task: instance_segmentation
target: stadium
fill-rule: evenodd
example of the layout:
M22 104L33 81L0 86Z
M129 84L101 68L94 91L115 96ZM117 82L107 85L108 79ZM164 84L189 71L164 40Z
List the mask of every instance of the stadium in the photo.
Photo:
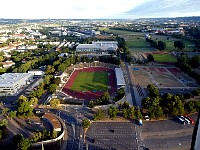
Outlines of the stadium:
M98 62L94 62L89 64L85 63L74 66L73 67L67 80L65 84L62 89L62 93L65 93L68 97L81 100L94 100L99 98L104 92L108 91L110 95L113 95L117 90L119 88L126 85L125 84L124 77L121 68L115 65L102 63ZM70 68L68 68L69 72Z

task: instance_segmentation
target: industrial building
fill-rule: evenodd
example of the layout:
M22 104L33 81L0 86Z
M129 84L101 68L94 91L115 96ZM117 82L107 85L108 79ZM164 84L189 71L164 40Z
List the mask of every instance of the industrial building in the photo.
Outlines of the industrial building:
M27 85L27 83L31 81L33 77L33 74L31 73L5 73L1 75L0 76L0 94L1 96L12 95L18 93L22 88L23 87Z
M118 42L114 41L98 41L96 42L92 42L92 44L80 44L76 47L76 51L79 52L107 52L116 51L118 48Z

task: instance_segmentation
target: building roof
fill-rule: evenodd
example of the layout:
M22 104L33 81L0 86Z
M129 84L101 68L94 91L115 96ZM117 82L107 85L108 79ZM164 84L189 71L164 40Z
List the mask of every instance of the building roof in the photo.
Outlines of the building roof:
M89 49L96 48L100 49L100 48L98 45L94 44L80 44L75 48L77 49L81 49L79 48L85 49Z
M125 81L122 70L121 68L115 68L115 72L117 80L117 85L123 85L121 86L125 85Z
M24 78L28 78L33 75L30 73L5 73L1 75L0 76L0 84L1 88L3 86L12 86L18 81Z

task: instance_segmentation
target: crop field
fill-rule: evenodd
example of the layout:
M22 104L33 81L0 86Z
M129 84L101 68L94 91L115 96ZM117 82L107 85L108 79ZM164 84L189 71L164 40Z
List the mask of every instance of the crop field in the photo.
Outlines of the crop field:
M155 61L158 62L176 62L176 58L169 54L152 54L154 58Z
M73 84L70 89L73 91L83 92L92 91L104 91L108 90L108 73L106 72L80 72L77 76Z

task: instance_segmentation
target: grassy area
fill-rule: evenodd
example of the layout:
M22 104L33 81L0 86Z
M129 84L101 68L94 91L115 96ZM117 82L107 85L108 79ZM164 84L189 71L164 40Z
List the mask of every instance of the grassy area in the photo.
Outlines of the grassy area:
M117 30L106 28L102 28L104 27L100 28L99 29L99 30L111 33L121 35L134 34L142 34L139 32L129 31L121 30Z
M154 60L158 62L176 62L176 58L169 54L153 54Z
M151 36L153 40L158 41L162 41L166 43L166 49L164 50L169 51L175 51L173 50L177 51L179 49L175 49L174 46L174 41L181 40L185 43L185 46L184 51L193 51L194 49L194 42L186 40L180 39L175 38L170 36L157 35L153 35ZM168 40L167 38L168 36Z
M108 73L106 72L80 72L76 78L71 88L69 89L76 91L93 91L108 90Z

